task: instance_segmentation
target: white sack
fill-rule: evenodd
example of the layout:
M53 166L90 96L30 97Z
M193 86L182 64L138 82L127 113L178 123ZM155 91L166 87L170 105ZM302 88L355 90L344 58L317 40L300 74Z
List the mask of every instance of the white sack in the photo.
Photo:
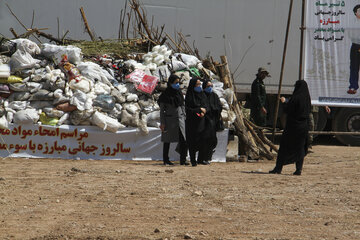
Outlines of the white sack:
M101 66L93 62L82 62L78 64L77 67L80 71L82 75L88 78L94 82L97 80L106 84L107 85L111 86L110 79L112 79L111 75L101 68Z
M14 123L17 124L32 124L36 123L39 119L39 115L37 110L35 109L28 109L24 110L21 110L15 113L14 116Z
M97 111L96 111L91 118L91 122L95 125L99 127L104 130L107 130L115 133L119 128L123 128L125 127L116 120L118 119L114 119L104 114Z
M44 43L42 46L42 54L46 57L51 59L54 58L58 61L59 64L62 59L62 55L67 55L69 63L70 62L76 64L80 63L82 59L82 56L81 49L77 47L71 45L65 46L60 46L52 44Z
M83 76L79 76L77 79L80 79L80 81L77 81L76 79L72 79L69 83L69 87L72 89L77 90L79 90L85 93L87 93L91 91L93 85L92 82Z
M16 43L16 48L26 52L32 55L39 54L40 54L41 50L38 45L34 42L28 39L21 38L17 38L19 39L10 40L10 42Z
M0 129L8 129L9 127L9 121L8 123L7 119L5 115L1 117L0 120Z
M11 56L11 58L9 63L12 72L18 71L24 69L32 68L35 67L39 67L38 63L40 63L40 60L35 59L28 53L24 51L18 50Z
M202 62L196 57L191 55L190 55L182 53L175 53L174 56L177 57L180 55L181 55L181 58L185 64L189 67L196 67L198 63Z

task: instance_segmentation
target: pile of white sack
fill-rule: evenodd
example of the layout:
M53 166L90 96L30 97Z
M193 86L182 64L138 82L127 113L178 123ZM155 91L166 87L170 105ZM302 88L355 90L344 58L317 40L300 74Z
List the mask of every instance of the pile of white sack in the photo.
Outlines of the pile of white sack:
M60 46L49 44L42 44L40 47L35 43L27 39L10 40L16 44L16 51L10 56L0 55L0 128L8 128L10 123L21 124L66 125L95 125L104 130L114 132L125 127L137 127L144 134L148 134L148 127L160 127L160 114L157 100L161 92L165 88L168 77L173 72L181 77L181 86L185 94L190 79L192 71L203 68L201 61L194 56L177 53L173 54L166 46L154 46L152 51L143 55L140 62L134 60L110 59L111 64L98 61L83 61L81 49L73 46ZM233 94L230 89L224 90L222 83L216 80L216 76L212 74L214 90L219 96L223 106L222 119L227 128L235 121L236 116L229 108ZM151 89L147 93L142 89L138 87L140 82L146 78L135 80L124 76L132 71L137 71L157 82L155 90ZM129 72L123 71L128 68Z

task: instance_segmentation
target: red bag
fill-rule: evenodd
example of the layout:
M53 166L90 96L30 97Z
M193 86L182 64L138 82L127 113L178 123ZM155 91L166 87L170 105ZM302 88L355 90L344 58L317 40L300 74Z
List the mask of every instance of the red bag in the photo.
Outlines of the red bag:
M146 75L144 71L136 69L131 73L124 78L128 79L134 83L137 90L148 94L152 94L157 84L158 80L158 78L153 76Z
M128 80L136 84L140 84L140 83L144 77L145 76L145 72L141 70L137 69L134 70L134 71L126 76L125 75L125 79L130 79Z
M138 84L136 88L137 90L148 94L152 94L157 84L158 80L158 78L153 76L145 75L140 83L141 84Z

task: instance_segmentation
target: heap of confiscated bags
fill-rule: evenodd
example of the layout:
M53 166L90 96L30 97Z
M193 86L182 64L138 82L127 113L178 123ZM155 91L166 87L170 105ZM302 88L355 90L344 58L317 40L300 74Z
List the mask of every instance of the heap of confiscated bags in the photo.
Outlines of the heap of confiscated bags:
M152 51L142 56L143 61L128 60L105 57L96 58L91 61L83 61L81 49L73 46L60 46L49 44L44 44L40 47L35 43L27 39L10 40L16 45L16 51L10 56L0 56L0 128L7 128L11 122L18 124L73 125L95 125L104 130L114 132L125 127L137 127L144 134L148 133L147 127L160 127L160 115L157 100L161 92L166 86L167 79L172 72L181 77L181 86L185 94L190 79L198 70L203 68L201 61L194 56L177 53L173 54L166 46L154 46ZM227 127L234 123L236 117L229 107L231 103L233 94L230 90L224 90L221 82L213 80L214 90L219 96L223 106L222 119Z

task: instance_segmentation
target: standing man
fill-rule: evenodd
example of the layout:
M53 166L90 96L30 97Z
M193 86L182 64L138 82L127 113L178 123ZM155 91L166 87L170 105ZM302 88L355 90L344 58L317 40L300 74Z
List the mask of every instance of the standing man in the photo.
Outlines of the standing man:
M353 11L355 15L354 24L357 28L354 29L349 31L350 38L352 43L350 53L350 76L349 80L350 84L349 88L347 92L349 94L356 94L358 90L359 86L359 76L360 54L360 37L359 33L358 26L360 26L360 3L353 8Z
M271 77L266 69L262 67L259 67L257 75L256 73L256 78L253 82L251 88L251 113L250 115L255 124L262 127L266 126L266 121L267 111L265 107L266 99L266 93L265 86L263 80L267 77Z

